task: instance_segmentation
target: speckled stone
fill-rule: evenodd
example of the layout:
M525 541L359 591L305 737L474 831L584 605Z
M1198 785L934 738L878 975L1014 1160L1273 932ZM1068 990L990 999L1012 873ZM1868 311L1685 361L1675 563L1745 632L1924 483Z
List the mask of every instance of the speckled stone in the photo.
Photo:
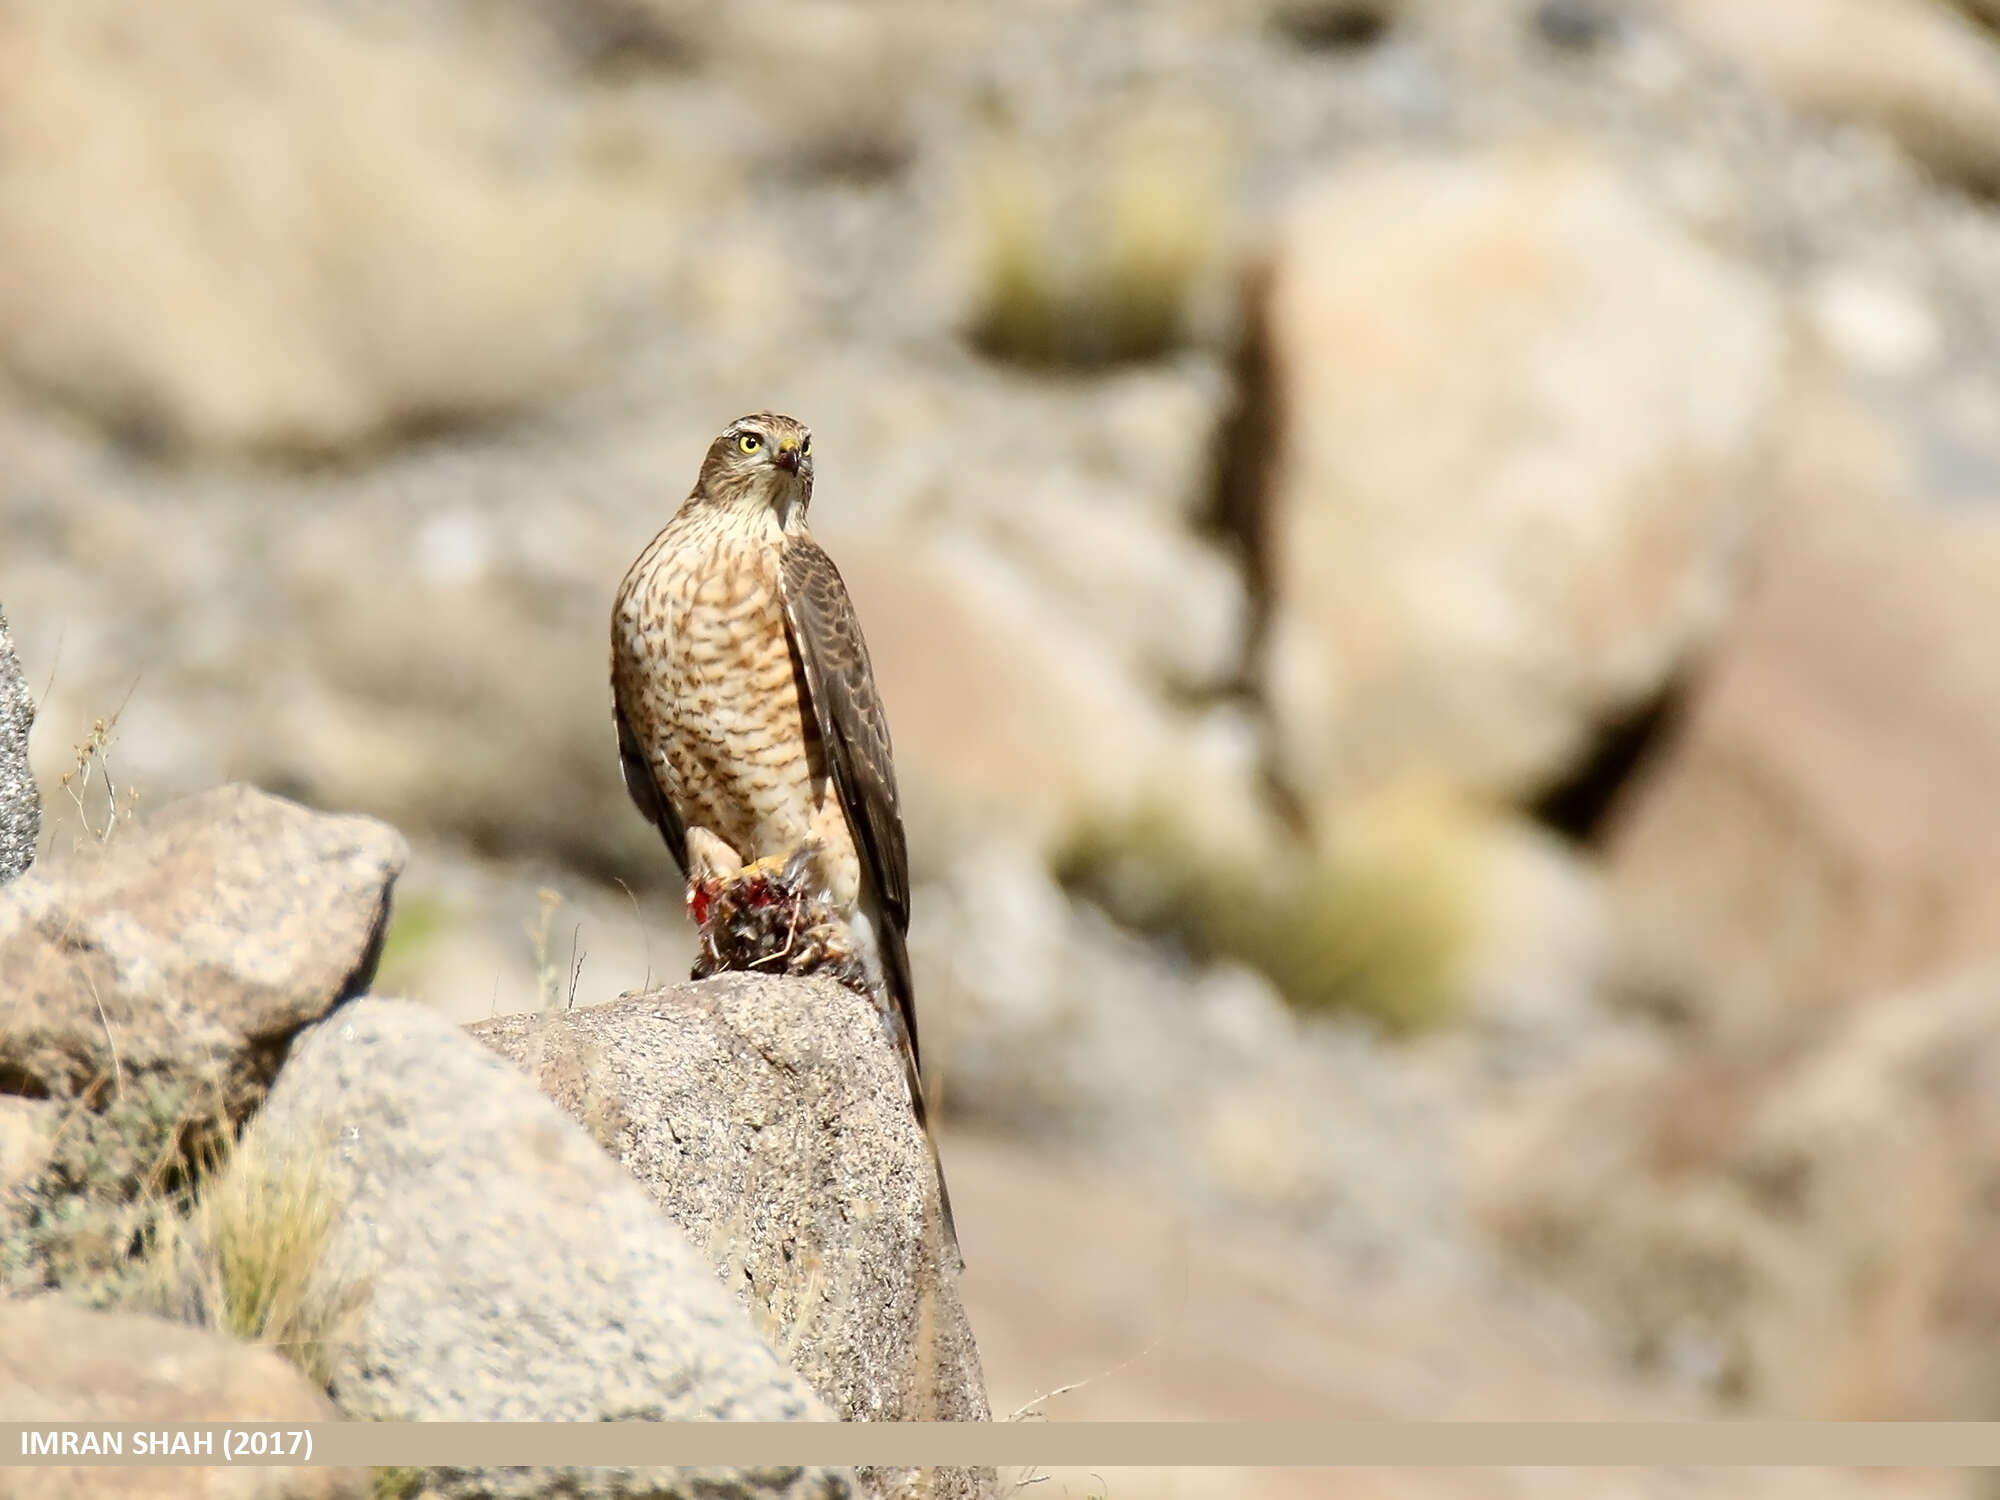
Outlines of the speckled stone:
M0 884L13 880L33 862L40 829L40 794L28 762L28 739L35 715L35 704L14 652L4 611L0 611Z
M831 1420L831 1414L765 1344L692 1246L643 1189L514 1067L427 1006L368 996L301 1035L254 1128L285 1149L324 1153L345 1205L322 1264L323 1292L363 1288L363 1300L335 1364L330 1392L347 1415L367 1420L518 1421ZM429 1489L442 1496L704 1497L849 1495L852 1479L841 1472L777 1467L767 1471L595 1470L432 1470Z
M293 1033L366 985L377 955L392 886L408 855L398 832L371 817L324 815L242 785L230 785L174 803L118 832L108 843L43 861L0 893L0 993L8 998L0 1039L0 1071L31 1084L14 1092L65 1094L126 1072L164 1070L224 1085L235 1103L269 1078Z
M748 1305L760 1329L841 1417L848 1420L991 1420L983 1373L952 1270L941 1270L930 1156L904 1097L900 1065L867 1000L829 979L728 973L551 1016L516 1015L478 1023L471 1032L526 1068L552 1098L614 1153L707 1254L713 1269ZM931 1476L940 1497L991 1494L991 1471L939 1469ZM899 1475L869 1473L868 1481L892 1492Z

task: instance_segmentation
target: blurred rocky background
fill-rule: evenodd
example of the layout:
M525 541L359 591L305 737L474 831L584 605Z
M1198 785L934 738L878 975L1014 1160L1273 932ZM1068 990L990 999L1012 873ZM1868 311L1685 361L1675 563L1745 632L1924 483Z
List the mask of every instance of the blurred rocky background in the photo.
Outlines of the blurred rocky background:
M462 1021L589 1004L685 976L692 945L667 855L619 786L606 687L608 602L621 571L686 491L708 437L739 412L771 406L810 422L821 462L813 522L850 581L891 716L911 833L922 1020L993 1411L1064 1417L1993 1417L2000 1387L2000 14L1985 0L1253 0L963 0L187 0L0 3L0 595L28 689L44 853L90 842L127 810L233 780L392 823L411 841L376 984ZM1702 1483L1556 1471L1356 1476L1368 1495L1654 1495ZM1966 1494L1943 1477L1766 1474L1729 1479L1729 1492ZM1113 1496L1283 1494L1281 1476L1126 1474Z

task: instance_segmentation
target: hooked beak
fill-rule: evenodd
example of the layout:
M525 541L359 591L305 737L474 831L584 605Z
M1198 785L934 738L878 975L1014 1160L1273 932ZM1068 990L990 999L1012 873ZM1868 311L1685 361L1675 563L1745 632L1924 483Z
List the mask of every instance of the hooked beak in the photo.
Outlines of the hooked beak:
M774 461L778 467L790 473L796 474L800 468L801 456L799 446L794 442L781 445Z

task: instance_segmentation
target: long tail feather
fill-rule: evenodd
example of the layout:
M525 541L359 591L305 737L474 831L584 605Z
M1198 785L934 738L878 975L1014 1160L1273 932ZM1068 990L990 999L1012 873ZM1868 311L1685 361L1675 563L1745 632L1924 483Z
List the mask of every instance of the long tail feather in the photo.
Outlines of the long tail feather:
M933 1167L938 1194L944 1241L962 1271L964 1262L956 1231L953 1210L935 1137L928 1118L928 1109L914 1051L906 1046L901 1049L905 1066L906 1081L916 1119L923 1132Z
M905 940L897 926L884 920L874 923L884 985L890 1002L883 1010L904 1064L908 1092L915 1117L925 1136L937 1186L944 1241L962 1270L964 1263L957 1236L953 1212L934 1133L929 1120L928 1107L922 1081L917 1040L913 982Z

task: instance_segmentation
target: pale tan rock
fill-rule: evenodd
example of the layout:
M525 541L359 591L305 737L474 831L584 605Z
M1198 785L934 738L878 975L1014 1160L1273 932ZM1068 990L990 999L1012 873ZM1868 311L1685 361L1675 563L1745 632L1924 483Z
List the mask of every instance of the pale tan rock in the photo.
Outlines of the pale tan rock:
M162 1070L216 1088L228 1099L269 1079L293 1033L366 984L375 962L393 884L408 851L397 831L371 818L320 814L239 783L185 799L118 828L111 839L41 863L0 893L0 1062L9 1078L32 1080L36 1092L66 1094L98 1081Z
M1626 927L1659 982L1710 1027L1751 1036L1810 1017L1830 999L1867 994L1991 954L2000 924L2000 817L1991 794L2000 760L2000 670L1989 645L2000 633L2000 529L1986 506L1932 507L1907 498L1916 479L1893 437L1854 402L1829 394L1800 405L1753 593L1717 650L1683 725L1627 794L1605 831L1610 880Z
M0 164L0 359L18 376L123 429L182 444L324 449L361 441L403 424L492 414L547 395L571 379L601 317L600 296L647 283L661 262L658 224L581 159L565 174L508 167L504 142L529 114L560 118L563 106L529 75L463 36L428 46L412 28L357 27L318 7L201 0L172 19L107 0L10 12L0 22L0 132L39 145Z
M868 1000L832 982L733 973L549 1016L511 1016L477 1024L471 1032L520 1064L556 1102L617 1156L699 1247L780 1353L844 1420L987 1421L990 1415L976 1347L958 1298L957 1271L939 1245L929 1154L906 1099L895 1055ZM989 1493L992 1475L953 1470L938 1492L970 1496Z
M514 1067L426 1006L370 996L352 1002L301 1038L254 1126L277 1162L296 1152L321 1168L339 1209L313 1284L315 1295L358 1302L333 1351L330 1393L346 1415L388 1421L519 1421L830 1420L832 1415L768 1347L687 1239L629 1175ZM835 1500L852 1492L850 1476L835 1470L491 1469L469 1461L430 1473L431 1488L462 1500L541 1496L552 1490L588 1497L786 1496L790 1500Z
M1172 517L1126 499L1052 487L990 506L981 518L983 536L998 554L1019 560L1049 594L1051 603L1080 637L1109 646L1142 685L1190 696L1228 685L1240 669L1248 605L1237 569L1214 547L1194 537Z
M1595 725L1648 698L1714 634L1733 600L1760 457L1783 379L1785 346L1774 296L1756 276L1685 236L1585 147L1519 145L1447 156L1408 151L1360 156L1318 183L1287 214L1253 297L1252 398L1237 431L1230 508L1262 564L1268 627L1263 672L1287 775L1321 814L1360 784L1416 771L1483 793L1530 794L1580 754Z
M0 1408L11 1421L90 1423L328 1422L340 1415L298 1370L273 1350L149 1316L83 1308L55 1295L4 1304L5 1338L0 1340ZM139 1500L362 1500L369 1492L365 1473L352 1469L219 1465L215 1467L13 1468L5 1489L12 1500L82 1500L87 1497Z

